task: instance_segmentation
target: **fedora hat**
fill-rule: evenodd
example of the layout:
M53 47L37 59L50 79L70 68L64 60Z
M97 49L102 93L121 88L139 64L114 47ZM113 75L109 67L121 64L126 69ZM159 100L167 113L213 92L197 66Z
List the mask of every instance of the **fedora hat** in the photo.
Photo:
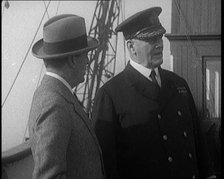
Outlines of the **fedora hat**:
M120 24L116 27L115 31L118 32L123 32L123 34L126 40L134 38L142 40L147 39L153 38L154 37L165 33L166 31L162 25L161 24L158 17L162 10L161 7L153 7L139 12L131 16L125 20Z
M33 45L32 50L33 55L38 58L43 59L59 58L71 55L76 55L84 53L94 49L99 45L98 41L94 38L87 36L86 33L85 21L84 18L76 15L68 14L61 15L57 15L50 19L44 24L43 29L43 38L38 41Z

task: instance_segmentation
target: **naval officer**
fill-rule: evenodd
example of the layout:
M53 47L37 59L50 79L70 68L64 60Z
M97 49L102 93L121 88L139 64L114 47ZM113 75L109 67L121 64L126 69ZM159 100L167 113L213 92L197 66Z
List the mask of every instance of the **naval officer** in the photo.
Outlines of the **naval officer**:
M133 179L143 179L147 178L160 179L174 179L215 178L211 169L205 145L199 125L198 118L194 101L188 85L184 79L172 72L161 68L163 61L163 35L166 31L160 22L158 17L162 10L160 7L153 7L137 13L128 18L116 27L116 32L122 32L126 41L128 50L130 55L130 60L126 67L123 71L101 87L97 94L93 110L93 118L95 125L95 130L102 149L107 178Z

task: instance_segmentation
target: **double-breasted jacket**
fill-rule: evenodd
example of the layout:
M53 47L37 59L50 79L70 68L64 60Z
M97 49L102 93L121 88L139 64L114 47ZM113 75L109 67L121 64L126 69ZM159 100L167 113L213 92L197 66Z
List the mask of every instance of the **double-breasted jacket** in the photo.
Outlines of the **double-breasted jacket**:
M161 79L161 89L128 64L124 70L104 85L98 92L95 101L93 111L93 117L96 133L103 152L106 174L108 178L159 178L173 178L177 179L205 177L210 171L209 161L207 159L207 152L201 131L193 98L189 88L185 80L174 73L163 69L159 66L159 71Z

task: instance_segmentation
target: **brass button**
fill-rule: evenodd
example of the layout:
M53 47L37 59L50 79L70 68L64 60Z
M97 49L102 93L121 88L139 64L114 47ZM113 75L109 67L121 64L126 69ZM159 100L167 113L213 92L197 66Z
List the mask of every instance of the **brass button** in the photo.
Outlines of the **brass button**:
M160 114L158 114L158 119L161 119L162 118Z
M173 161L172 157L168 157L168 161L171 162Z
M180 110L177 111L179 112L177 112L180 117L182 114Z
M167 140L167 135L163 135L163 139L166 140Z
M187 133L184 131L183 135L186 137L187 137Z
M189 154L189 158L192 158L192 154L190 152Z

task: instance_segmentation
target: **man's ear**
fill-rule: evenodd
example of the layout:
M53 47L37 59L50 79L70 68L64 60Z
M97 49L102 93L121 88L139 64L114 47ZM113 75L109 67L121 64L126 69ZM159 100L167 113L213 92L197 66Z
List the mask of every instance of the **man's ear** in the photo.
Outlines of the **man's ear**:
M130 40L128 40L127 43L127 47L131 54L135 55L136 56L137 55L134 44L134 41Z
M69 56L68 58L68 62L69 66L73 67L77 66L77 61L75 56Z

